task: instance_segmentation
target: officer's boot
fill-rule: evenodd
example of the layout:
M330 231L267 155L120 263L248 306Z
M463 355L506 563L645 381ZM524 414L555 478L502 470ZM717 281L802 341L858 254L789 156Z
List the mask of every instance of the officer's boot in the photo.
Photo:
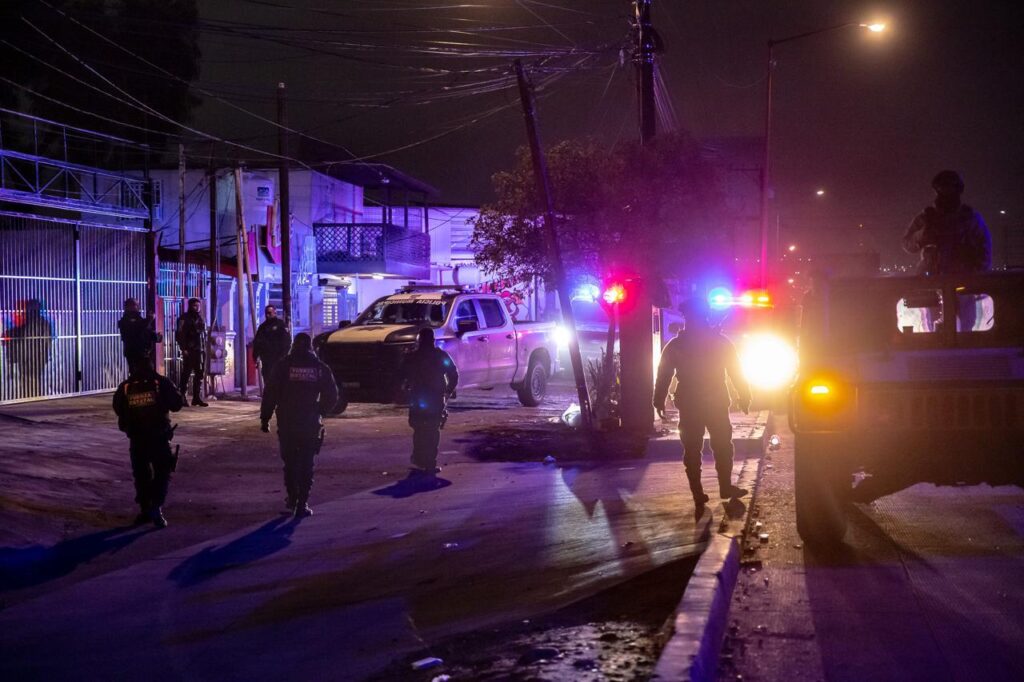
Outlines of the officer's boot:
M694 470L687 469L686 474L695 505L700 513L709 500L709 496L704 493L699 469Z
M156 506L151 509L150 516L154 526L161 529L167 527L168 523L162 512L162 507Z
M720 495L723 500L737 499L747 495L749 491L747 489L738 487L732 484L731 479L731 465L726 468L724 466L719 467L716 462L720 491Z
M191 404L194 406L204 407L208 407L208 403L203 400L201 393L202 379L197 373L193 378L193 386L192 391L193 395Z
M140 511L133 521L133 525L137 526L145 524L151 520L151 516L149 508L145 504L140 504Z

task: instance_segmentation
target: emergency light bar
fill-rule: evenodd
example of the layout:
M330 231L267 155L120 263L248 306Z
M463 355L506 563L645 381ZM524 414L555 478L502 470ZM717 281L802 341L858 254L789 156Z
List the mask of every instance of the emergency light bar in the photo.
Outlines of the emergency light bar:
M770 295L765 290L752 290L744 292L740 296L735 296L727 289L720 287L712 290L708 296L708 303L714 309L721 310L732 307L755 308L773 308L774 305Z

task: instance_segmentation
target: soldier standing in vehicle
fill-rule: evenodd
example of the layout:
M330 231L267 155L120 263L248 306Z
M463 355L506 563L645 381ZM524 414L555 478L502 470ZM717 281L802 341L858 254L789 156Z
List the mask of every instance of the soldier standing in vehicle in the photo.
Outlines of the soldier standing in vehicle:
M263 395L260 415L262 432L269 432L269 420L276 410L281 457L284 463L284 480L286 491L286 508L297 518L309 516L313 513L308 504L314 473L314 459L320 449L324 435L322 418L332 411L338 399L338 392L332 372L311 350L311 336L301 333L296 335L289 354L275 365Z
M433 476L440 472L437 462L440 432L447 417L447 401L453 394L458 384L459 374L454 362L448 353L436 347L434 329L426 328L419 331L417 338L418 348L407 356L401 368L400 375L409 388L409 424L413 429L413 449L411 459L414 473Z
M933 204L916 216L904 234L902 242L906 252L922 254L917 272L923 275L936 275L974 273L991 269L992 249L990 232L979 213L961 201L965 183L956 171L946 170L936 174L931 183L936 195ZM963 331L972 329L976 320L976 298L972 293L958 296L958 320ZM938 314L938 310L931 310L930 319ZM927 321L930 328L932 320Z
M709 308L702 298L692 298L682 304L680 310L685 319L685 329L666 345L659 364L653 404L659 416L664 419L664 405L670 382L674 376L678 383L673 402L679 411L679 432L683 447L683 462L699 517L709 499L704 492L701 480L701 455L705 430L709 433L722 499L737 499L749 492L732 484L733 447L732 428L729 415L730 401L726 380L727 374L739 394L739 409L748 414L751 399L749 387L740 370L738 357L732 343L709 323Z
M134 523L140 524L150 521L158 528L166 527L167 523L162 511L167 495L171 474L176 466L177 456L172 452L170 444L173 433L168 414L181 410L183 403L182 396L170 380L156 373L149 357L137 357L131 361L129 378L120 384L113 397L113 409L118 418L118 427L129 437L131 466L136 493L136 501L141 509Z
M265 320L258 327L253 342L253 350L255 358L261 362L261 370L265 387L269 382L272 371L277 362L288 354L291 344L291 337L284 320L278 317L275 306L269 304L265 309Z
M191 297L188 301L188 310L177 321L175 337L182 359L180 378L178 386L183 398L187 403L188 382L191 375L192 381L192 406L208 407L208 404L202 400L202 387L205 369L205 357L207 341L207 328L200 311L200 300Z
M154 355L155 344L162 342L163 336L155 330L155 319L151 311L145 318L141 315L138 302L135 298L129 298L124 301L123 314L118 323L118 329L123 345L123 351L130 368L134 361L138 359L147 359L152 363Z

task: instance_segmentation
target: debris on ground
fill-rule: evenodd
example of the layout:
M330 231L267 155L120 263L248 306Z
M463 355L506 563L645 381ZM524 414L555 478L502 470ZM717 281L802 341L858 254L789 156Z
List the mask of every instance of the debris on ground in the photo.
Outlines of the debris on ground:
M436 657L427 657L413 662L412 665L412 669L417 671L429 669L437 666L443 664L443 660Z
M572 428L579 428L582 422L582 415L580 407L577 403L573 402L569 406L563 413L561 417L562 422Z

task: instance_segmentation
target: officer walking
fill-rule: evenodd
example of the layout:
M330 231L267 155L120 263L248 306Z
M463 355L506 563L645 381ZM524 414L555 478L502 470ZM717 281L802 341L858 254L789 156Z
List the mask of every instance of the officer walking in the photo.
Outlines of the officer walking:
M261 362L261 368L265 387L269 382L272 371L277 362L288 354L291 344L291 337L285 322L277 316L276 308L271 304L265 307L265 319L259 326L256 332L253 343L253 350L255 358Z
M205 357L207 342L207 330L205 322L201 316L199 299L192 298L188 299L188 309L177 321L175 337L182 359L180 378L178 386L184 400L187 401L188 383L191 374L192 380L192 406L208 407L207 403L203 401L201 392L205 368Z
M401 376L409 389L409 424L413 429L413 449L411 459L414 472L433 476L440 472L437 462L437 457L441 430L447 417L446 407L448 398L453 395L458 383L459 376L455 363L447 352L436 348L434 330L426 327L417 334L418 348L407 356L401 369Z
M296 335L289 354L276 364L266 385L261 404L261 430L269 433L269 420L276 410L280 451L284 466L284 479L287 496L286 507L297 518L309 516L313 513L308 504L313 478L315 456L319 451L324 435L322 417L330 413L338 400L338 392L332 372L311 350L311 337L304 332Z
M156 373L149 358L141 357L131 361L129 378L120 384L113 397L113 409L118 418L119 429L127 434L130 442L130 457L137 502L141 510L134 522L140 524L150 521L158 528L166 528L167 522L161 510L166 499L171 473L175 470L177 458L170 445L173 433L168 414L179 411L183 405L182 396L170 380Z
M748 491L733 485L731 477L733 460L732 427L729 415L730 400L726 382L727 374L739 393L739 407L746 415L750 405L750 389L740 370L738 357L732 343L710 324L708 306L702 298L692 298L679 306L687 324L663 350L659 366L654 396L654 406L660 416L664 418L664 403L673 375L679 383L673 400L679 412L679 430L683 448L683 460L689 484L699 517L708 499L701 482L701 454L705 429L709 434L722 499L735 499L746 495Z
M135 298L129 298L124 301L123 315L118 322L118 328L123 345L123 351L130 368L133 362L138 359L149 359L151 363L154 356L155 344L162 342L164 336L155 330L155 319L151 311L145 318L141 315L138 302Z

